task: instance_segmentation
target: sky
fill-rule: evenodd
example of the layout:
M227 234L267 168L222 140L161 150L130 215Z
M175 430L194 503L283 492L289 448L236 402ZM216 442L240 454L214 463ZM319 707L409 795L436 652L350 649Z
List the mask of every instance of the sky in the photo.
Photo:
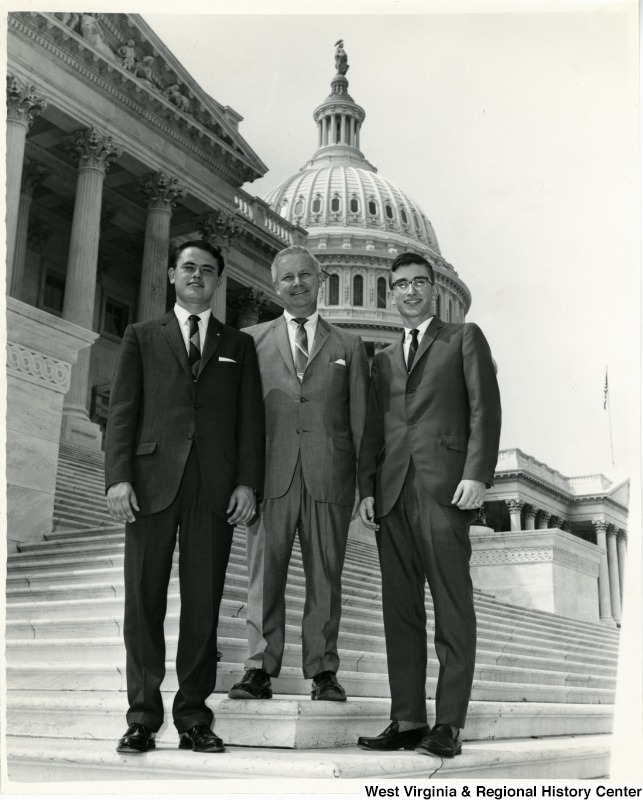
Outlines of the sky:
M270 170L265 177L243 188L261 197L301 168L317 148L317 130L311 112L328 96L334 71L334 42L343 37L349 63L349 93L366 111L360 146L369 161L419 203L434 226L442 252L471 290L473 302L467 318L483 327L498 365L504 415L501 448L519 448L567 476L602 472L615 481L635 472L639 453L639 354L638 169L636 85L636 30L622 3L581 4L562 13L438 13L354 14L349 3L337 14L143 14L144 18L208 94L243 115L240 132ZM609 408L603 409L606 366L609 372ZM381 10L403 7L389 2Z

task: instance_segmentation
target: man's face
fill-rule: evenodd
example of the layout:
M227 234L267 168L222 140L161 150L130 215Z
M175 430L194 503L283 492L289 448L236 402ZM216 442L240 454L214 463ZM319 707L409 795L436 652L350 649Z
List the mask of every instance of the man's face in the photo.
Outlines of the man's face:
M182 251L178 257L176 267L168 270L170 282L174 285L178 304L194 313L200 313L210 307L213 296L219 283L218 268L216 260L212 254L197 247L189 247Z
M396 305L406 327L415 328L424 321L432 316L433 287L430 282L429 272L425 265L412 263L399 268L392 274L393 294ZM412 281L417 278L426 279L426 286L419 288L413 285ZM409 286L404 290L395 285L400 281L407 281Z
M286 256L277 263L275 280L273 284L277 293L282 300L287 311L296 317L309 316L316 311L320 281L320 276L315 272L315 267L304 254Z

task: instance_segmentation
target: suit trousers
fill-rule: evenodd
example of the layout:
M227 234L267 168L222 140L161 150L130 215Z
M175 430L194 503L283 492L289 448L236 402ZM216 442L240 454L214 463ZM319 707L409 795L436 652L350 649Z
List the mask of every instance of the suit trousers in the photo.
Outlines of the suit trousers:
M247 626L250 654L245 667L258 667L275 677L279 675L284 650L286 609L285 594L289 564L296 532L299 537L305 577L305 601L302 624L302 663L304 676L308 679L325 670L338 671L337 641L341 612L341 576L352 507L315 501L304 484L300 460L298 460L290 488L283 497L266 499L262 504L260 520L248 528L247 545L249 580Z
M411 461L401 493L392 510L378 521L380 528L376 535L382 575L383 610L391 700L391 719L427 722L426 701L427 638L425 602L425 578L428 582L433 602L435 627L434 640L439 667L435 704L436 724L450 724L459 728L464 726L474 673L476 641L476 622L469 566L471 551L468 528L473 512L462 512L457 507L441 505L430 496L421 482Z
M174 723L180 734L199 723L212 724L213 714L205 702L215 688L217 668L217 630L219 611L234 528L213 514L205 498L197 452L194 445L188 458L177 496L168 508L160 512L137 518L134 523L126 525L125 548L125 606L124 637L127 655L126 667L129 708L126 722L143 724L156 732L163 722L163 705L160 687L165 674L165 655L164 622L167 604L167 593L178 529L179 553L179 580L181 605L176 665L179 688L174 698L173 711Z

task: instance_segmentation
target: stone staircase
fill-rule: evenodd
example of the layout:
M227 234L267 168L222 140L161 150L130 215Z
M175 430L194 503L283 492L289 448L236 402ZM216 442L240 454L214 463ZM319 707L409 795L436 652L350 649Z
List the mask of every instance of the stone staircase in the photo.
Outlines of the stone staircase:
M9 776L13 781L163 778L408 778L594 778L608 775L618 641L618 631L554 615L510 606L477 591L478 639L477 665L462 757L446 761L409 752L369 754L354 747L358 734L376 734L388 724L389 693L381 615L381 590L376 547L368 541L349 540L343 580L343 614L340 635L340 679L350 698L346 704L312 702L309 698L310 683L301 674L300 624L304 598L304 582L300 554L296 545L289 575L287 595L287 641L282 674L272 682L275 696L270 702L229 701L225 693L243 672L247 583L243 530L236 530L219 622L219 648L222 653L216 692L210 700L216 715L216 730L229 747L224 755L206 756L178 750L176 734L171 724L159 732L157 751L143 755L119 756L113 747L125 728L126 696L122 626L124 529L111 521L103 504L102 455L61 447L53 532L41 543L28 545L8 559L6 632L7 740ZM168 658L164 697L169 710L176 682L173 660L178 630L179 603L177 579L172 575L166 623ZM438 663L432 656L427 670L427 698L434 697ZM427 612L431 628L432 604L427 597Z

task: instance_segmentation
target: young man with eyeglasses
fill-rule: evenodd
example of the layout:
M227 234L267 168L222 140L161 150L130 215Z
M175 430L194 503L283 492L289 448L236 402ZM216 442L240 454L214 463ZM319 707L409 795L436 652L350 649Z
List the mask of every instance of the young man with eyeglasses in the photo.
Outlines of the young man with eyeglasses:
M492 484L498 454L501 418L499 391L490 349L480 329L473 323L445 323L433 314L434 272L429 262L420 255L405 252L394 260L388 282L405 328L401 341L378 353L373 361L367 419L359 460L360 516L366 527L376 532L382 575L383 608L391 700L391 723L380 736L358 738L360 748L376 750L415 749L421 753L452 757L461 753L460 731L464 726L474 673L476 638L476 623L469 566L471 551L468 528L484 498L486 487ZM425 579L429 584L434 607L436 652L440 666L435 697L435 725L428 729L425 691L427 656L426 614L424 604Z

